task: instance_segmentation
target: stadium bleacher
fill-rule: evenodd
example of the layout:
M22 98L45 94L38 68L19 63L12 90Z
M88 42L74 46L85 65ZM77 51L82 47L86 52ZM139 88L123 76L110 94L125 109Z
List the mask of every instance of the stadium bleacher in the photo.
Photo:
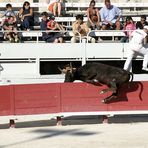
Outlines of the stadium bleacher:
M65 16L61 17L56 17L55 20L60 23L65 25L70 31L72 24L72 22L76 21L74 16L79 13L86 15L86 10L89 5L89 0L79 0L81 1L75 0L68 0L63 2L65 3L64 6ZM146 0L112 0L111 2L115 5L119 7L122 11L124 17L129 15L132 16L134 21L139 21L140 19L140 15L144 14L148 14L148 9L147 11L148 3ZM34 25L35 30L39 30L39 23L41 19L40 14L41 12L46 11L48 12L48 0L27 0L31 3L31 7L34 9L35 17L35 27ZM8 0L10 1L4 0L0 0L0 13L2 13L5 9L5 7L7 3L11 3L15 12L17 13L22 6L24 1L22 0ZM96 7L100 8L99 9L104 6L104 0L96 0ZM24 36L27 36L31 35L33 37L37 37L37 38L41 36L41 34L31 33L25 33L27 32L21 34ZM113 37L114 35L113 31L108 33L106 31L105 33L103 32L99 35L101 36L109 36L112 34ZM123 36L123 35L120 31L119 35L117 31L116 34L118 36ZM85 15L84 20L85 21L87 21L87 17ZM97 33L94 34L98 37ZM70 37L71 35L71 31L70 33Z

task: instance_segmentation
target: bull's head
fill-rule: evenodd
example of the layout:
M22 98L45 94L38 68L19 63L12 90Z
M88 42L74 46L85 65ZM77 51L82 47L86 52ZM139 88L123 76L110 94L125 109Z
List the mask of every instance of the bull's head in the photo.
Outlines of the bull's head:
M62 69L59 68L60 71L65 74L65 78L64 82L73 82L75 80L74 75L74 74L76 70L76 68L73 68L71 64L71 63L67 65Z

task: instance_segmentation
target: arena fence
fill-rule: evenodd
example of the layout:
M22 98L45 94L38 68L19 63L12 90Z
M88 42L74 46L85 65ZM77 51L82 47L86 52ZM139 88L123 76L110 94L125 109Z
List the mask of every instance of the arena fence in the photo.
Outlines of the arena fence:
M90 84L84 83L62 83L34 84L18 85L14 85L0 86L0 124L4 123L8 123L10 121L11 126L14 126L15 122L35 120L39 120L57 118L58 122L63 117L71 116L98 115L103 117L107 117L117 115L125 115L144 114L148 114L148 99L147 95L148 87L148 82L144 81L142 82L138 81L130 84L130 88L126 85L120 88L119 92L118 99L111 102L107 104L104 104L100 101L111 94L110 93L104 94L99 94L99 91L105 88L107 86L94 86Z

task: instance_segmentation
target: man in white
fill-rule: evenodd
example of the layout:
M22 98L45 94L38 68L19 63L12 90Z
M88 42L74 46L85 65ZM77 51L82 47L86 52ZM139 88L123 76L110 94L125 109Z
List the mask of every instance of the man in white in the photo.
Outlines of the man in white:
M130 50L126 61L124 65L124 69L128 71L130 71L132 59L138 55L143 55L144 57L143 61L143 65L141 66L143 66L142 70L148 71L148 48L145 47L145 46L147 42L147 36L148 30L148 26L144 26L144 28L142 30L138 29L132 32L131 37L132 35L132 39L130 41L129 46Z

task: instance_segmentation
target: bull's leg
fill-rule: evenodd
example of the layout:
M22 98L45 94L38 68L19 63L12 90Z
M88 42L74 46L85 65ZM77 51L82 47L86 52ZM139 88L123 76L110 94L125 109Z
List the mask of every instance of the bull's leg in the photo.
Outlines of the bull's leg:
M108 89L104 89L100 91L100 94L103 94L109 91L115 92L117 90L113 88L106 88Z
M106 98L102 100L102 103L107 103L113 99L116 99L117 97L117 93L113 93L113 94Z
M101 90L100 93L101 94L103 94L109 91L113 91L111 92L116 93L117 88L116 83L116 81L114 80L109 83L109 88Z
M99 86L97 85L101 86L102 84L97 81L96 79L91 79L93 80L86 80L87 83L91 83L91 84L95 85Z
M96 76L98 74L94 73L96 74L93 73L91 74L90 75L86 77L85 82L86 82L89 81L87 82L92 81L93 83L93 80Z

